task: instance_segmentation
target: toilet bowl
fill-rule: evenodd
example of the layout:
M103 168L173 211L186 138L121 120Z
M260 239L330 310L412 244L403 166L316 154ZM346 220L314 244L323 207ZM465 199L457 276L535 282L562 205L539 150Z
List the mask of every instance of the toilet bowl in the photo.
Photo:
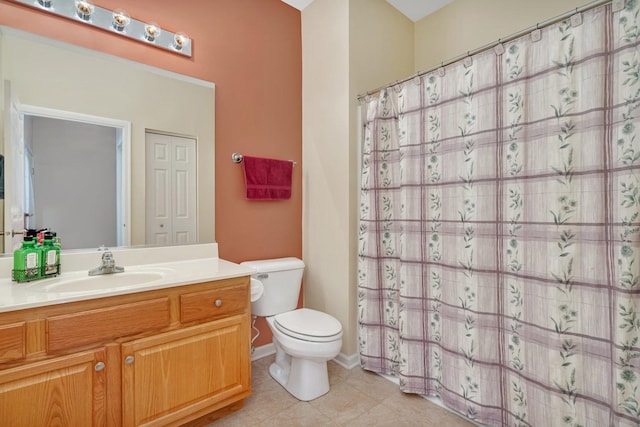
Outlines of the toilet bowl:
M342 346L343 327L338 320L326 313L306 308L296 309L301 283L304 263L296 258L282 258L269 260L249 261L240 264L253 268L257 272L252 276L252 280L262 282L263 294L251 303L253 316L264 316L273 336L273 342L276 352L276 359L269 369L270 375L290 393L299 400L308 401L324 395L330 388L328 379L327 362L337 356Z
M269 369L271 376L296 398L303 401L309 401L326 394L330 388L328 379L327 362L337 356L342 346L342 328L337 320L324 313L304 308L281 314L286 315L292 314L291 320L303 318L308 316L313 319L321 318L334 328L331 335L313 336L313 329L304 330L304 322L296 325L293 331L281 324L282 320L278 315L265 318L272 332L274 345L276 349L276 359ZM305 324L311 324L308 320Z

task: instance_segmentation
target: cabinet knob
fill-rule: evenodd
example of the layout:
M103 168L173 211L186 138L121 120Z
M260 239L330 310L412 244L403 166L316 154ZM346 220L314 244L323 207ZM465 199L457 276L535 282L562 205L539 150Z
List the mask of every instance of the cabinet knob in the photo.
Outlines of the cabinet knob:
M99 362L95 364L94 369L94 370L98 372L104 370L105 366L105 363L103 362Z
M221 299L217 299L215 302L215 306L217 307L221 307L222 305L222 301Z
M128 356L124 359L125 364L129 365L133 363L135 359L134 356L130 356L132 355Z

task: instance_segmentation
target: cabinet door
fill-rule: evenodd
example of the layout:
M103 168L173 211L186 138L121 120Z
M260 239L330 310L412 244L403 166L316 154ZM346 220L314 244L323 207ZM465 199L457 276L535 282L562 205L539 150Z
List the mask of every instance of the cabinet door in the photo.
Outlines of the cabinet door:
M123 425L128 426L155 426L175 424L197 418L247 396L250 392L250 373L249 330L248 315L239 315L126 343L122 345L123 369Z
M98 426L106 426L105 397L105 350L80 353L25 365L15 368L0 371L0 426L26 427L55 426L75 427Z

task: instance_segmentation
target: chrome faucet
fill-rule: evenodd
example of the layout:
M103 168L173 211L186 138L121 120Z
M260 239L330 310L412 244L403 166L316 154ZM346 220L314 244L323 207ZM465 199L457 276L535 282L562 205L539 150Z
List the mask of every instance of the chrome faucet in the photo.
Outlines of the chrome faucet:
M101 258L101 265L93 269L89 270L88 275L92 276L117 273L124 272L124 267L116 266L115 263L112 252L108 250L108 248L101 247L99 250L104 251Z

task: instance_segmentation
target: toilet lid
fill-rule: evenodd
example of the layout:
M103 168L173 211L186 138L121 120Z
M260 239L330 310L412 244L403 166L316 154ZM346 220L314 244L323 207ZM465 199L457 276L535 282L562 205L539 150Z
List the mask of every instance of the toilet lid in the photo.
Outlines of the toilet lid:
M282 332L287 335L309 341L332 341L341 337L342 333L342 327L339 321L333 317L325 313L307 308L303 308L279 314L274 317L276 327Z

